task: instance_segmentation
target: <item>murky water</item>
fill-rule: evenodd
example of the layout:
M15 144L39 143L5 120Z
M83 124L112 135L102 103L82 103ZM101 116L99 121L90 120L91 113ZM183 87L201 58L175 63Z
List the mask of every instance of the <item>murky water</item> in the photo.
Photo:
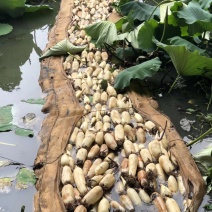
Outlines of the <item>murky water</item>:
M13 131L0 133L0 142L12 144L16 146L0 145L0 161L6 158L22 163L29 167L33 165L40 143L38 135L44 115L41 111L42 106L38 105L21 102L21 100L34 99L42 98L43 96L38 81L40 70L39 56L46 45L48 41L48 32L55 20L55 17L58 11L59 3L55 2L50 5L54 8L54 11L44 11L40 13L26 15L20 18L13 19L8 21L14 28L10 34L0 37L0 107L10 104L13 104L12 112L14 117L13 122L16 124L21 123L21 118L28 113L33 113L36 115L36 119L31 126L35 136L31 138L16 135ZM14 212L21 211L21 207L25 204L25 211L29 212L33 211L33 196L36 191L34 187L32 186L24 190L16 190L14 186L1 193L0 194L0 211L9 212ZM0 178L5 177L15 177L20 166L11 166L0 168Z

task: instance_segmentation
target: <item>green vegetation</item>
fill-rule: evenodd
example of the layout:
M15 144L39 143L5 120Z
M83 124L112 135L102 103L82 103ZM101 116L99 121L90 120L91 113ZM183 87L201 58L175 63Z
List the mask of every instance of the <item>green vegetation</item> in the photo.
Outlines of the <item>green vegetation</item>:
M34 185L36 182L36 177L32 169L27 168L23 167L25 168L20 168L18 172L15 176L6 177L2 178L0 178L0 190L3 191L7 189L7 188L12 186L14 181L15 187L17 189L25 189L29 187L30 186ZM9 165L11 164L6 164Z
M75 46L67 39L65 39L56 44L45 52L39 59L40 60L44 59L45 58L50 56L63 55L68 53L71 54L75 54L83 51L87 45L79 46Z
M53 9L51 8L47 5L31 5L26 3L29 1L25 0L0 0L0 20L3 21L7 20L9 18L7 17L16 18L24 15L24 13L30 13L42 10L49 10ZM10 24L4 23L0 23L0 36L3 35L7 34L11 32L13 28Z
M142 2L121 0L113 5L123 17L115 24L108 21L99 22L86 27L85 30L88 35L91 36L93 42L99 47L105 47L122 62L122 67L130 66L130 69L127 69L117 77L115 85L116 89L122 89L126 87L126 82L130 79L138 78L142 80L146 77L151 77L151 74L145 75L148 69L150 73L152 69L152 62L143 68L137 64L159 58L161 61L161 66L166 67L170 59L177 73L177 77L170 89L169 93L181 76L202 76L211 80L212 78L212 61L210 47L212 47L212 41L210 37L210 31L212 31L212 15L210 11L211 0L208 4L200 0L187 1L188 5L181 1L163 1L156 6L153 6ZM134 60L126 55L134 55ZM132 76L132 72L137 73L135 78ZM161 68L157 68L157 71L161 71ZM127 82L127 86L131 85ZM120 48L122 51L120 55Z
M1 107L0 108L0 132L2 132L14 130L15 134L22 136L26 136L33 137L34 133L33 130L30 129L21 128L17 126L12 123L13 121L12 109L13 105L9 105ZM0 144L5 144L1 142ZM25 127L27 128L27 126Z

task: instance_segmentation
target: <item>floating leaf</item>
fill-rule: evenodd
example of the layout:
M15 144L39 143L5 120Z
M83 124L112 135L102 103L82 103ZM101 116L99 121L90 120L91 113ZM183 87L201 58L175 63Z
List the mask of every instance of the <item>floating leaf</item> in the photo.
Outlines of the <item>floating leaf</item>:
M95 45L99 47L103 45L105 43L109 44L107 45L112 45L114 41L118 40L117 29L116 31L116 26L114 23L107 21L103 21L101 22L95 23L90 25L86 27L85 26L85 31L89 37L90 36L92 38L91 42L95 43Z
M63 55L68 53L73 54L75 54L81 52L85 49L87 45L79 46L75 46L67 39L65 39L61 41L46 51L46 52L38 59L41 60L47 57L52 56L58 56Z
M1 107L0 108L0 132L5 131L12 130L13 128L13 124L11 123L13 119L12 112L12 106L14 105L9 105Z
M144 62L140 64L126 69L121 72L116 78L115 85L113 86L117 89L123 89L129 86L132 79L138 79L143 80L144 78L153 76L159 69L161 64L161 62L158 58L154 58L154 59Z
M30 99L26 100L20 100L23 102L31 104L37 104L44 105L45 101L45 99Z
M3 35L5 35L11 32L13 28L12 26L8 24L4 24L0 23L0 36Z
M179 75L190 76L201 75L209 78L212 79L212 58L209 58L205 56L201 56L198 51L196 51L192 52L185 47L186 46L167 45L160 42L153 38L153 42L155 42L157 46L158 46L166 51L169 55L177 72Z
M34 135L34 134L33 130L29 129L26 129L17 127L15 129L15 134L20 136L24 136L33 137Z
M33 130L20 128L17 126L12 124L13 119L12 112L12 106L14 105L8 105L6 106L0 107L0 132L12 130L15 130L15 133L18 135L24 136L28 136L32 137L34 134ZM6 144L9 145L11 144Z
M33 5L25 4L25 12L30 13L43 10L53 10L53 8L52 8L48 5L42 5L44 4L40 5Z
M36 177L34 173L31 169L25 168L21 168L18 173L16 177L17 182L16 184L16 188L19 189L24 189L30 186L30 185L34 185L36 182Z
M152 14L152 19L154 16L159 17L160 15L159 8L155 9L157 8L154 6L137 1L134 1L127 3L122 6L121 7L121 13L125 16L127 16L131 10L132 12L133 10L132 17L135 20L144 21L149 19Z

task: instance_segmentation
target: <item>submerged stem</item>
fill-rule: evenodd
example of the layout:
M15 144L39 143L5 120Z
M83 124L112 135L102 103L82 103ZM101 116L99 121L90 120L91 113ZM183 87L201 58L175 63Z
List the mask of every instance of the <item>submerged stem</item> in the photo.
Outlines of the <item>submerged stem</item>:
M200 140L201 140L206 136L211 133L212 133L212 128L211 128L204 133L194 140L188 143L187 146L187 147L191 146L196 143Z
M177 82L180 77L180 75L178 75L173 83L170 88L168 92L169 94L171 92Z
M207 106L207 110L208 110L212 102L212 84L211 86L211 93L208 105Z

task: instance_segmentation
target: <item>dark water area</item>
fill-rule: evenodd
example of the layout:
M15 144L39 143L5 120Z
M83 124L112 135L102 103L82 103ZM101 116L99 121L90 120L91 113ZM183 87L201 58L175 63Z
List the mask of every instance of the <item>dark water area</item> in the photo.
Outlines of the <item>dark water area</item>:
M22 122L22 117L29 113L33 113L36 115L36 119L27 127L33 130L34 134L33 138L16 135L14 131L0 133L0 142L3 142L7 144L13 144L13 146L0 144L0 162L7 159L24 164L25 167L32 168L40 142L38 135L43 120L45 116L41 111L42 105L34 104L29 104L21 101L21 100L34 99L39 99L44 97L38 82L40 71L40 65L39 58L46 45L48 42L48 32L53 25L60 5L59 1L48 3L53 7L53 11L45 11L28 14L18 18L7 20L7 22L13 26L13 31L7 35L0 36L0 107L12 104L13 123L19 126ZM21 207L25 205L25 212L33 212L33 198L36 191L33 185L26 189L19 190L15 188L15 177L19 170L20 166L0 167L0 178L7 177L14 177L13 186L3 190L0 189L0 211L9 212L14 212L21 211Z

